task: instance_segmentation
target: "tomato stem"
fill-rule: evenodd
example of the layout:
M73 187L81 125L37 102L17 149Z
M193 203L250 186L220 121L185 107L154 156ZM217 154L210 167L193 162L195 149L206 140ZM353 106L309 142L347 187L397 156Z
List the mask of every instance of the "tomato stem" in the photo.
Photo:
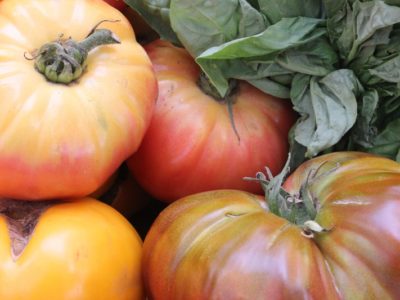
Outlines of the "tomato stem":
M238 81L234 79L229 79L229 85L228 90L225 96L221 97L219 93L215 87L210 81L207 75L203 72L201 72L198 80L197 84L203 93L211 97L218 102L226 103L232 128L239 142L240 142L240 136L237 130L233 114L233 107L235 100L234 96L237 91L238 87Z
M307 233L312 230L307 226L304 224L310 224L316 218L319 202L312 194L310 190L311 184L321 176L325 175L326 173L321 174L317 176L319 169L311 170L301 187L298 195L293 195L289 193L282 188L283 183L289 175L290 153L282 171L278 175L273 176L270 170L266 168L266 176L263 172L258 172L255 178L246 178L244 179L258 181L261 185L265 194L265 200L271 213L284 218L294 224L306 229Z
M80 78L86 66L86 60L89 52L93 49L101 45L120 43L119 38L111 31L107 29L97 29L97 26L103 22L103 21L97 24L90 32L88 36L81 42L76 42L70 37L66 39L62 38L62 34L57 40L44 44L33 56L35 60L35 66L36 70L45 76L47 80L56 83L68 84Z

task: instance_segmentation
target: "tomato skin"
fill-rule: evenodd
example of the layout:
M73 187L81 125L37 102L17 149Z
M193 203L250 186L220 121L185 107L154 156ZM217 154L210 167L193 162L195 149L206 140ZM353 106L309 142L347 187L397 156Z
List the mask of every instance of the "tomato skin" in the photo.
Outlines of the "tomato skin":
M265 94L244 82L240 82L233 106L234 121L240 140L233 130L227 106L204 93L197 85L200 69L193 59L184 49L174 47L166 42L158 40L144 46L153 64L158 79L159 95L150 126L139 149L128 161L128 165L138 181L146 190L156 198L167 202L171 202L181 197L198 192L223 188L241 189L256 193L261 191L258 184L242 180L246 176L253 176L267 165L275 173L281 169L286 159L288 150L288 132L295 119L290 103Z
M97 189L138 147L149 124L157 92L157 84L150 60L141 45L137 43L131 26L121 13L100 0L41 1L39 6L35 0L5 0L0 2L0 61L0 97L7 100L0 103L0 197L34 200L85 196ZM68 85L49 83L34 67L34 61L24 57L47 42L54 40L62 34L81 41L99 21L118 18L119 22L104 22L99 27L111 29L120 39L122 43L102 46L89 53L86 70L79 80Z
M9 234L4 216L0 216L0 299L15 300L20 299L41 300L45 299L74 300L108 300L112 299L129 300L144 299L141 275L142 242L135 230L122 216L109 206L91 198L85 198L67 202L56 202L41 215L30 240L20 256L15 261L11 255Z
M115 8L121 11L127 7L126 3L122 0L102 0L104 1Z
M306 162L307 169L320 167L322 161L334 161L326 164L320 169L325 175L318 178L312 186L311 194L321 200L321 208L315 220L328 231L315 234L314 238L304 237L301 228L267 211L254 195L236 190L219 190L187 196L169 205L156 219L145 238L143 250L143 276L146 289L150 299L186 299L201 300L212 299L400 299L400 234L400 165L387 159L357 153L337 153ZM297 182L298 177L307 178L302 165L289 181L293 191L297 191L292 182ZM332 171L336 161L340 161L340 167Z
M127 171L125 164L119 170L108 179L106 183L93 193L90 196L110 205L125 217L128 218L144 209L151 202L151 198L136 181L131 173Z

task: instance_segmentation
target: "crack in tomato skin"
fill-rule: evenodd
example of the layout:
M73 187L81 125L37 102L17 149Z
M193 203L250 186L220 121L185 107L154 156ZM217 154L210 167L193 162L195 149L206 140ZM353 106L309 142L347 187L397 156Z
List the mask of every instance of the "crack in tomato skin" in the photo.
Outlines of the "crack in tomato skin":
M11 244L11 252L13 260L16 261L21 255L28 244L42 213L52 205L56 204L56 201L48 202L50 201L24 201L20 200L2 199L0 202L0 215L3 215L6 219L7 226Z

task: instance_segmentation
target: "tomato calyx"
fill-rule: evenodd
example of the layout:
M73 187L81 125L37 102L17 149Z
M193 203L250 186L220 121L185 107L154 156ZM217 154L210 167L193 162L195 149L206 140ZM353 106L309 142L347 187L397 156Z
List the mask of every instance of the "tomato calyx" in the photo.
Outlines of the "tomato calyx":
M86 66L86 60L89 52L93 49L101 45L120 43L119 39L113 32L108 29L98 29L97 27L104 22L115 22L119 20L103 20L96 24L83 41L79 42L74 41L71 37L64 39L62 34L57 40L44 44L39 50L35 50L32 54L32 58L25 57L29 59L35 60L34 66L37 71L45 76L46 79L52 82L57 83L68 84L80 78Z
M256 178L244 178L247 180L254 180L259 182L264 190L266 203L270 212L285 219L294 224L299 226L302 230L302 235L308 238L314 238L315 234L329 231L330 229L324 228L314 220L320 209L320 202L318 198L313 195L310 188L316 181L337 169L338 165L326 172L319 174L319 172L324 163L315 169L312 169L308 172L305 180L301 186L299 193L295 194L291 194L281 187L289 174L290 153L288 159L282 171L274 177L268 167L266 167L266 174L259 172L256 174Z
M20 200L0 199L0 215L4 216L6 220L11 243L11 252L13 260L16 261L27 245L39 220L40 217L45 210L52 205L49 201L24 201Z

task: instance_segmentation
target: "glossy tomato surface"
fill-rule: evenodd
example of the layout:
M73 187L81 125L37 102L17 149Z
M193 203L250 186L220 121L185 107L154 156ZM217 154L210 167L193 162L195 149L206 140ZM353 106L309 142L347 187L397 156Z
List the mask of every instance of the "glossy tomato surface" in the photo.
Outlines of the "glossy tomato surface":
M239 83L236 93L232 96L234 124L237 130L236 134L231 121L227 104L216 100L202 91L197 84L200 73L199 67L184 49L175 47L164 41L158 40L148 44L145 48L154 66L158 81L159 95L150 126L138 151L128 161L128 165L141 185L157 199L171 202L181 197L198 192L223 188L235 188L255 192L261 192L259 185L242 180L246 176L254 176L256 172L267 166L275 173L281 169L286 159L288 151L288 132L295 119L289 101L272 97L243 82Z
M137 149L149 124L157 92L157 84L150 60L142 47L137 42L131 26L123 14L100 0L39 1L31 0L0 0L0 96L2 100L0 106L0 196L21 199L45 199L88 195L101 185L118 168L121 163ZM34 60L30 59L43 44L58 39L61 35L79 41L85 38L97 23L118 18L119 22L103 22L98 27L111 29L121 40L121 44L103 45L89 52L85 71L78 80L67 85L50 82L34 68Z
M390 160L359 153L338 153L311 160L294 172L288 183L291 192L298 193L300 185L293 183L304 183L310 170L317 171L308 190L319 202L316 220L326 231L314 233L314 237L307 236L301 226L295 225L269 212L255 195L235 190L220 190L191 195L169 205L159 216L153 224L144 242L143 268L145 285L150 299L193 299L247 299L251 300L264 299L400 299L400 200L400 165Z
M17 256L13 255L13 250L24 239L17 239L12 243L16 230L9 231L18 227L11 227L5 216L7 209L3 204L0 216L0 299L15 300L19 299L40 300L48 299L67 300L133 300L144 299L141 276L142 241L135 230L125 218L109 206L91 198L76 199L72 202L52 202L41 213L25 247ZM29 231L29 223L19 222L22 227ZM24 207L19 206L19 214ZM30 219L28 214L25 218Z

